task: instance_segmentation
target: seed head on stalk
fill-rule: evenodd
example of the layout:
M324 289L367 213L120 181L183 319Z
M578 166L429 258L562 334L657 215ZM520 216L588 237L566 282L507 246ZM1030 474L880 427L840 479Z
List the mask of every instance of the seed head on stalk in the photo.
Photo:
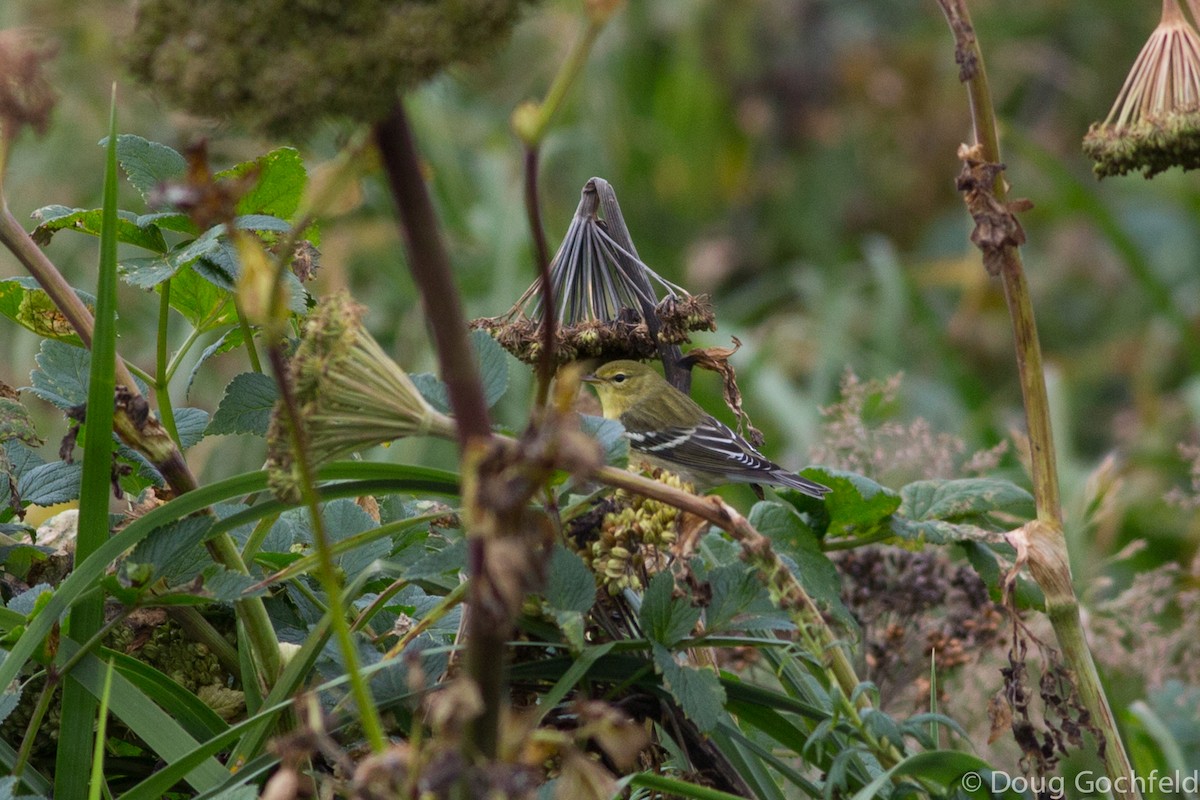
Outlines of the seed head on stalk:
M343 292L324 299L306 321L301 342L291 361L289 374L306 441L314 467L343 455L407 436L430 435L454 438L455 421L433 408L420 393L407 374L391 359L360 323L364 309ZM299 498L300 477L283 411L277 404L268 431L268 469L270 485L279 497L294 501Z
M715 318L707 296L695 296L655 273L640 258L629 237L613 191L605 180L595 177L585 185L579 205L551 266L551 283L557 321L555 354L558 364L589 358L615 359L620 358L649 359L661 356L663 347L672 347L688 341L691 331L715 330ZM498 317L473 320L472 327L486 330L518 359L536 365L542 346L540 334L544 299L539 280L531 285L507 313Z
M1161 20L1137 58L1106 120L1092 125L1083 141L1084 152L1095 161L1094 172L1101 178L1141 170L1147 179L1175 165L1187 170L1200 167L1200 36L1193 23L1200 12L1200 0L1187 0L1193 20L1189 21L1180 4L1183 0L1163 0Z

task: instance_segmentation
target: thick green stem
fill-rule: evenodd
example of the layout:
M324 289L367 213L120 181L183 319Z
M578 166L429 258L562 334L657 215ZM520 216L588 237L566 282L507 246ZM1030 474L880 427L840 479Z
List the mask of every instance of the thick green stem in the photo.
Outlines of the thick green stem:
M170 310L170 296L171 280L169 279L162 284L160 300L156 347L156 371L154 385L163 424L177 447L182 447L175 420L169 394L168 357L168 341Z
M963 150L964 171L959 180L968 208L978 225L971 239L982 249L987 269L1001 279L1012 325L1018 373L1024 402L1031 452L1031 471L1038 519L1024 527L1030 572L1045 594L1048 615L1073 675L1080 696L1104 742L1103 759L1117 796L1123 800L1141 800L1132 779L1132 769L1086 640L1071 576L1062 520L1059 483L1042 358L1031 297L1019 248L1024 236L1008 202L994 110L982 55L964 0L938 0L956 40L955 57L960 67L960 79L967 86L976 141L974 147Z

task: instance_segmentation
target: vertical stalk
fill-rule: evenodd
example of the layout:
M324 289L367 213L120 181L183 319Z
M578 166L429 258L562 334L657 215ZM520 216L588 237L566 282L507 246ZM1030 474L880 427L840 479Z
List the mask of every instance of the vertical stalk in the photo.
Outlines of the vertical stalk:
M181 446L169 393L168 356L168 334L169 326L171 278L162 283L160 300L156 348L155 393L164 426L177 447Z
M488 511L481 503L479 464L491 433L489 413L467 333L466 320L452 275L450 260L439 235L437 217L423 179L413 135L402 104L398 103L392 113L375 127L375 137L398 210L409 268L421 295L426 318L432 328L440 369L456 420L460 456L464 521L469 541L469 590L465 665L467 677L476 684L484 709L471 725L463 746L468 757L490 759L497 755L504 683L505 645L510 627L497 624L493 614L485 613L490 593L486 545L497 530L486 522Z
M982 55L964 0L937 0L955 37L955 58L960 67L960 79L967 87L976 145L964 154L964 171L958 182L977 226L971 238L981 249L988 272L1000 277L1012 325L1018 374L1024 403L1031 451L1031 472L1038 519L1026 526L1029 570L1045 594L1048 615L1073 674L1079 695L1101 737L1104 765L1117 797L1123 800L1141 800L1132 779L1133 771L1084 635L1078 600L1073 587L1063 528L1059 484L1041 352L1034 312L1019 246L1025 239L1007 198L994 109Z

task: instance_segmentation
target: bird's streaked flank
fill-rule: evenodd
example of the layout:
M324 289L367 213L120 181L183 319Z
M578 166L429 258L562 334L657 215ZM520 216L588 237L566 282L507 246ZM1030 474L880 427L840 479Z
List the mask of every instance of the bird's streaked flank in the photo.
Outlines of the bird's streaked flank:
M669 383L652 368L640 362L620 360L605 364L583 380L595 386L606 418L618 420L624 427L632 450L649 462L687 476L699 485L711 486L726 483L766 484L793 488L819 499L829 492L829 488L795 474L767 459L743 438Z

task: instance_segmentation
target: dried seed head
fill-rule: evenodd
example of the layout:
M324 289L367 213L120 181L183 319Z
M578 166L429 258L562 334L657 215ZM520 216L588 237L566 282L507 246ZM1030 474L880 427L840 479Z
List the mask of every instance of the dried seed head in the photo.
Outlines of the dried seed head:
M1174 166L1190 169L1200 167L1200 35L1184 15L1178 0L1163 0L1161 20L1137 58L1105 122L1093 124L1083 142L1084 152L1095 161L1094 170L1100 178L1141 170L1147 178Z
M584 187L581 202L551 266L552 305L557 322L555 352L557 363L592 358L648 359L658 357L660 344L675 345L689 341L689 332L717 329L712 308L707 296L694 296L656 274L641 260L629 239L611 185L595 177ZM486 330L518 359L536 364L542 348L541 326L545 299L540 281L535 281L504 316L473 320L473 328ZM600 219L601 206L606 216Z
M407 436L436 435L452 438L456 433L453 420L433 408L418 391L409 377L385 352L361 324L362 308L344 292L323 300L306 321L303 337L290 366L290 379L309 454L315 467L345 454ZM275 406L268 434L268 470L272 489L283 498L295 501L299 496L300 473L294 457L287 419L280 405Z

